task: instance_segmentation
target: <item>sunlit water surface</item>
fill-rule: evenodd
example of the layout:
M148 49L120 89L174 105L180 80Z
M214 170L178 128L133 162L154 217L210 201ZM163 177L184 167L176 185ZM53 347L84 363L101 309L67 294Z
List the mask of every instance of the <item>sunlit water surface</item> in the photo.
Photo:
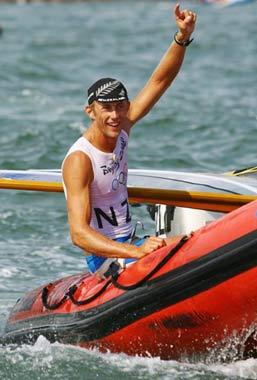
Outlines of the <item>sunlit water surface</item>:
M82 133L88 122L82 111L85 100L85 89L101 76L116 76L125 83L132 98L142 87L168 45L175 31L175 25L171 15L172 4L167 1L97 1L71 4L0 4L0 24L5 28L0 40L0 169L59 168L68 146ZM198 12L198 25L193 44L189 47L183 68L174 84L150 114L134 129L130 141L129 163L131 168L146 168L220 172L256 164L257 103L256 98L257 68L256 20L257 2L240 7L216 8L194 2L181 4ZM73 247L70 241L63 195L7 191L1 190L0 195L0 332L2 332L9 310L16 300L27 291L53 279L84 270L84 260L80 250ZM206 359L199 358L192 362L163 361L158 358L143 358L101 353L48 342L41 336L35 345L16 348L0 347L0 380L11 379L124 379L257 379L257 361L253 359L223 362L226 352L211 353ZM141 207L133 210L134 219L143 219L147 231L152 231L153 225Z

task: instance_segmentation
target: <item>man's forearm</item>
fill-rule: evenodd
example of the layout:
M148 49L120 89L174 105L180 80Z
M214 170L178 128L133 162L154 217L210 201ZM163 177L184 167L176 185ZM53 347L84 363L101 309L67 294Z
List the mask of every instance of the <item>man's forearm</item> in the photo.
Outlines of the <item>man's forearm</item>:
M173 41L153 73L150 80L161 85L166 89L172 82L178 73L183 62L185 54L186 47L178 45L175 41Z
M112 240L106 237L100 233L96 231L89 226L85 228L77 228L73 232L71 229L71 237L74 244L78 246L85 251L89 253L94 253L99 256L107 257L111 258L115 257L124 258L140 258L140 253L139 249L135 246L125 243L120 243Z

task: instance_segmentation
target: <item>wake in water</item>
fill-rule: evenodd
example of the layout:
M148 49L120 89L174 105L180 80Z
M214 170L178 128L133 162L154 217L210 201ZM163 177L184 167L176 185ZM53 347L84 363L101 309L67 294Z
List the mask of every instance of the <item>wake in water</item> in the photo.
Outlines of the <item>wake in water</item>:
M107 379L141 379L156 379L165 380L172 379L176 380L183 379L211 379L215 380L228 379L257 379L257 359L252 359L242 360L227 364L211 362L209 357L209 363L203 362L194 363L171 361L164 361L157 358L153 358L131 357L124 354L101 353L97 350L86 350L72 346L64 345L58 343L50 344L44 337L40 336L34 346L25 345L18 347L6 347L0 346L0 376L1 380L18 379L28 380L35 379L41 380L55 378L66 379L86 380L93 379L98 379L102 380Z

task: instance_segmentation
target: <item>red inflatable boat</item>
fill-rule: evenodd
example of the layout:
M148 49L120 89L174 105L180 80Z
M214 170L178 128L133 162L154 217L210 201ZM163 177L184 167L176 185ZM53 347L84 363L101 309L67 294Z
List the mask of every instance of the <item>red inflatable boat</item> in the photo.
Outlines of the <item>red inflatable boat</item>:
M52 342L57 341L89 348L97 347L102 351L122 352L133 355L147 355L158 356L164 359L178 358L182 355L192 355L204 353L215 347L222 347L230 337L236 334L245 340L248 330L254 331L257 313L257 202L253 202L230 213L200 229L187 239L183 239L159 250L131 265L120 274L100 282L93 276L86 273L70 276L32 291L17 302L10 314L2 339L2 343L33 343L40 334ZM254 353L254 340L247 342L247 351Z

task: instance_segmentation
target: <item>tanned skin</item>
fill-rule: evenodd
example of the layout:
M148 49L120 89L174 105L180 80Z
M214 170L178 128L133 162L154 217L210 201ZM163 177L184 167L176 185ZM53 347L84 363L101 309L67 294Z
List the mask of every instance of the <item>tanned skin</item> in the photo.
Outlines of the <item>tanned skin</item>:
M186 48L173 41L145 86L131 102L125 100L123 101L103 103L95 101L84 108L91 121L90 126L83 135L91 144L103 152L110 153L114 151L119 134L122 129L129 134L132 127L149 112L173 81L178 73L183 61ZM166 244L165 240L154 236L150 237L139 247L125 243L120 243L112 240L90 227L91 213L91 198L90 187L94 177L91 161L87 155L77 150L66 158L63 169L63 177L67 192L67 207L70 232L73 243L81 248L86 252L93 252L97 255L110 258L141 258ZM180 43L189 40L191 35L194 30L196 21L196 14L188 10L181 10L178 3L173 10L178 30L176 38Z

